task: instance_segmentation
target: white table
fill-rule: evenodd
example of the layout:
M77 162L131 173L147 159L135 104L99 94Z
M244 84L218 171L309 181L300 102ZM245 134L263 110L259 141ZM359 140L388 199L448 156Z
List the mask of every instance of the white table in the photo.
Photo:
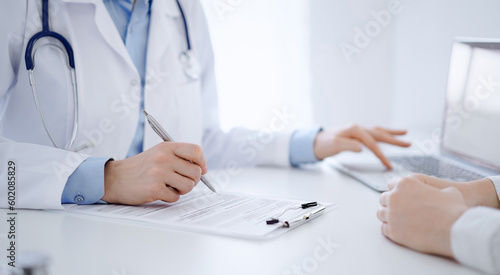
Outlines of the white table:
M107 274L111 275L152 274L375 274L475 274L478 273L447 259L418 253L395 244L381 235L379 222L376 217L379 194L359 183L335 171L325 163L303 169L255 168L245 170L232 178L227 191L244 192L260 195L337 203L338 208L317 219L275 239L264 241L255 241L221 236L179 231L73 214L28 210L18 210L18 251L43 251L51 257L50 274ZM337 244L325 250L321 243L330 241ZM6 211L2 210L2 215L6 217Z

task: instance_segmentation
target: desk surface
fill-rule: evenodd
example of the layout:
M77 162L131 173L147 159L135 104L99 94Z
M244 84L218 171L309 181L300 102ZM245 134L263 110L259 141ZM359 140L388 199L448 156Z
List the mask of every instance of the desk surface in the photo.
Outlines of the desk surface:
M50 274L102 274L117 275L150 274L385 274L478 274L448 259L417 253L393 243L381 235L379 222L376 217L379 194L359 183L335 171L325 163L303 169L253 168L244 170L238 175L231 177L227 191L244 192L260 195L337 203L338 208L278 238L264 241L256 241L151 227L146 225L129 224L125 222L65 213L29 210L18 210L18 252L29 251L42 251L51 256ZM7 211L1 210L4 217Z

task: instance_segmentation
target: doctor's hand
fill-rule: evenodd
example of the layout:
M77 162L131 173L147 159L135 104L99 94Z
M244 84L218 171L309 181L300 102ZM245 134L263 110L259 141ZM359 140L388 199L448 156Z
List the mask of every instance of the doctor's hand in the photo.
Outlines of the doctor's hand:
M326 130L319 132L315 139L314 146L314 152L317 158L321 160L327 157L332 156L344 151L349 151L360 152L362 149L362 145L364 145L374 153L388 169L392 169L390 162L380 149L377 142L382 142L403 147L408 147L412 144L396 139L395 136L405 135L408 131L404 130L393 130L377 127L369 129L356 125L352 125L350 126L335 130Z
M207 173L207 165L201 147L197 145L184 143L170 142L163 142L135 156L123 160L106 162L105 171L105 194L102 199L108 203L112 203L132 205L137 205L158 200L169 202L174 202L178 200L180 196L190 192L200 180L202 174Z
M422 174L411 174L409 177L417 180L438 189L443 189L451 187L455 188L462 193L462 194L468 207L485 206L495 208L500 208L500 203L493 182L489 179L484 179L468 182L457 182L445 180ZM388 187L391 188L397 183L391 182Z
M393 241L400 244L420 252L441 255L449 257L453 257L450 237L452 225L468 208L462 194L456 188L450 187L443 189L438 189L428 185L414 178L403 178L391 185L391 190L382 194L380 198L380 203L382 208L378 210L377 215L378 219L382 222L382 234Z

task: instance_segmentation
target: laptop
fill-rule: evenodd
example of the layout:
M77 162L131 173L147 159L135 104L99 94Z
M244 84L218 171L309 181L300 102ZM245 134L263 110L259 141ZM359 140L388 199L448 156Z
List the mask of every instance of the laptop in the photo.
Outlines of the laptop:
M453 42L449 69L444 120L438 135L419 141L424 145L417 149L409 150L403 154L387 154L395 169L389 171L375 158L341 159L328 162L340 171L354 178L379 192L388 191L388 183L395 178L407 176L412 173L421 173L445 179L461 182L475 180L494 175L500 175L500 39L472 39L458 38ZM425 148L433 147L440 148L439 152L428 152Z

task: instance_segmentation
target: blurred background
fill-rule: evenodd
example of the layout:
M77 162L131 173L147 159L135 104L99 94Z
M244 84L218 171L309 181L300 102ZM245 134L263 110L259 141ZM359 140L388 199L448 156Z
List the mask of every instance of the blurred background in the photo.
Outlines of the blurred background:
M268 127L275 110L285 110L295 116L291 127L301 127L309 125L320 125L326 127L335 127L354 122L366 126L383 125L421 131L429 131L441 125L443 114L451 45L454 37L489 37L500 38L500 0L325 0L202 0L209 24L215 54L222 128L226 130L236 126L241 126L259 129Z

